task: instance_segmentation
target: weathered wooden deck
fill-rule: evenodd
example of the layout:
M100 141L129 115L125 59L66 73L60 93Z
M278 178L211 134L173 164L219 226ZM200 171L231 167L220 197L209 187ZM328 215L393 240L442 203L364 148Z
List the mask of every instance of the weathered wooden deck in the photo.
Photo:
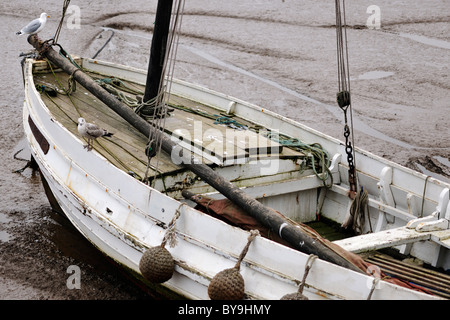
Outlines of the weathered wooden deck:
M269 157L275 155L280 158L293 158L304 157L301 153L280 145L247 128L255 129L251 122L231 115L224 115L214 108L172 94L169 103L175 109L163 121L166 134L182 138L182 142L185 147L190 147L203 163L222 165L232 164L236 161L244 162L256 157ZM110 109L79 84L76 85L76 90L68 95L63 92L69 88L69 74L47 69L35 73L35 83L40 90L43 86L50 88L56 88L59 92L55 95L41 93L44 102L51 111L55 119L76 136L82 139L77 130L77 122L79 117L85 118L87 122L93 123L115 134L110 138L101 138L94 142L94 150L99 153L119 168L139 179L144 178L147 168L147 158L144 152L148 139ZM161 153L159 156L152 158L147 173L148 177L173 173L183 169L173 163L168 155ZM125 86L137 91L144 91L144 87L138 84L124 81ZM96 74L90 74L94 78L102 79L106 77ZM122 91L123 93L133 98L132 94ZM246 129L239 130L240 126L246 126ZM223 120L229 124L223 124ZM81 152L87 152L84 148Z

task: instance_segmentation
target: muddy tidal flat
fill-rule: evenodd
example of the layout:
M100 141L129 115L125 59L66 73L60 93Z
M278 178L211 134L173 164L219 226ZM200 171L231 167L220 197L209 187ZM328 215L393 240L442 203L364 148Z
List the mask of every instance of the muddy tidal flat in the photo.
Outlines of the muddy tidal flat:
M343 141L343 116L335 101L337 87L335 10L333 1L263 0L218 1L212 0L187 0L185 6L174 76L247 101L281 114ZM450 0L376 0L346 0L348 42L355 143L357 147L437 178L450 182ZM44 11L51 15L40 37L47 40L53 37L61 17L62 1L39 0L0 1L2 55L0 79L0 103L2 119L0 129L0 299L50 300L81 299L151 299L155 298L135 285L77 232L64 217L52 211L44 192L38 172L28 168L21 172L13 172L24 167L29 156L25 145L22 124L22 112L24 96L20 54L32 50L25 37L15 33ZM143 69L147 68L157 1L72 1L58 41L68 52ZM70 286L71 266L79 268L81 275L80 287ZM379 22L379 28L369 28L367 24L372 17Z

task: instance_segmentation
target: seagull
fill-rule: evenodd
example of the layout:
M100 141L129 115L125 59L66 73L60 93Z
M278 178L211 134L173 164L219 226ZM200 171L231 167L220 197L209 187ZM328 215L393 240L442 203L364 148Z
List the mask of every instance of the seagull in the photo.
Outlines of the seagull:
M83 118L79 118L78 121L78 131L82 137L83 137L87 138L88 142L89 143L83 147L87 148L89 152L92 148L94 140L99 137L110 137L114 134L113 133L109 133L107 130L99 128L97 125L91 123L87 123L85 119Z
M21 35L25 34L32 35L36 34L41 31L44 27L46 23L48 15L44 12L45 13L41 13L40 18L36 19L32 21L18 32L16 33L17 35Z

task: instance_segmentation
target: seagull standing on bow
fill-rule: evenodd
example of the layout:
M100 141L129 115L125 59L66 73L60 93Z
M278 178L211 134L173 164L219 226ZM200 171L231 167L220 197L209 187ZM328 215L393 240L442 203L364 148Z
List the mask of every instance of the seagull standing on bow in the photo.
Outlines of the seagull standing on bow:
M85 119L83 118L79 118L78 121L78 131L82 137L87 138L88 142L89 143L83 147L87 148L89 152L92 149L94 140L98 138L99 137L110 137L114 134L113 133L109 133L107 130L99 128L97 125L91 123L87 123Z
M20 35L26 34L28 35L32 35L36 34L41 31L44 27L46 23L48 15L44 12L45 13L41 13L40 18L35 19L32 21L18 32L15 34Z

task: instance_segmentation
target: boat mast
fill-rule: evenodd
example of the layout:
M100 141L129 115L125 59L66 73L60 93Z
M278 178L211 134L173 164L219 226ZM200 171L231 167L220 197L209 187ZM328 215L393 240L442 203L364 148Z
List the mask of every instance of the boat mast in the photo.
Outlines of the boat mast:
M168 36L170 25L171 16L173 4L173 0L159 0L158 2L151 47L145 91L143 101L147 102L157 97L162 81L162 76L166 53ZM146 108L142 112L147 113Z

